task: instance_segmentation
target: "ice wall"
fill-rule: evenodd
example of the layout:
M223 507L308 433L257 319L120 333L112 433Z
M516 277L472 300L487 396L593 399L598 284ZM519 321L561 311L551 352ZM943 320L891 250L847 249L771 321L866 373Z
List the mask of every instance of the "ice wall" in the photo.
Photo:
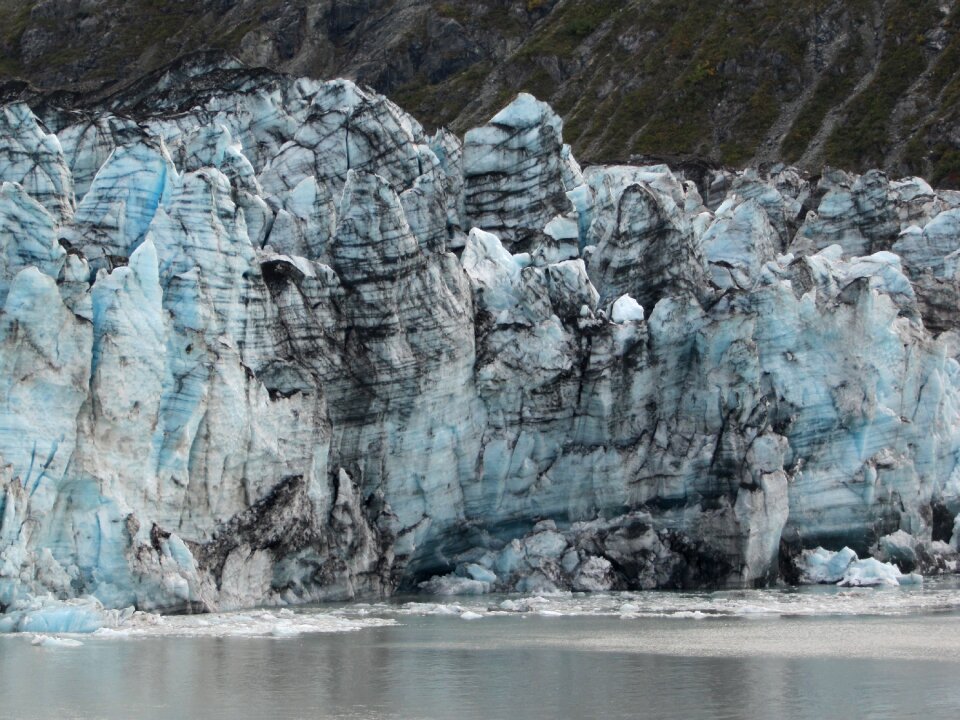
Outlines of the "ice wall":
M788 168L715 174L712 184L730 191L708 210L696 185L665 166L580 168L562 139L561 122L549 107L524 94L462 142L445 130L431 136L392 102L345 81L319 82L262 73L195 68L187 84L142 92L93 114L6 106L0 133L0 610L21 607L37 596L94 596L107 607L211 609L380 595L418 586L466 591L751 586L777 577L780 557L820 545L862 552L899 530L922 543L950 543L960 503L960 371L956 322L957 199L922 182L829 172L813 183Z

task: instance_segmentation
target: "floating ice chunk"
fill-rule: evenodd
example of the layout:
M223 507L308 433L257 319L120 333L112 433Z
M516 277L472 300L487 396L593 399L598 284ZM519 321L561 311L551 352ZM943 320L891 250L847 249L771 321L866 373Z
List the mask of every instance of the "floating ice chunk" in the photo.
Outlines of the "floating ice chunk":
M36 635L31 642L32 645L48 648L72 648L79 647L84 644L80 641L75 639L58 637L43 635Z
M644 319L644 309L631 295L625 294L618 298L614 303L612 308L611 317L614 323L642 322Z
M58 607L47 607L34 611L26 612L19 615L15 612L9 615L16 622L14 630L22 632L86 633L93 632L103 626L104 621L103 614L90 607L64 606Z
M774 615L779 614L779 610L769 607L754 605L745 605L736 609L735 614L748 617L751 616Z
M296 637L302 634L301 630L298 626L284 625L279 625L279 624L271 630L270 633L273 637Z
M7 614L0 616L0 633L11 632L53 633L92 633L105 626L116 625L132 614L132 609L122 611L106 610L98 600L90 597L61 601L48 596L27 599Z
M460 618L464 620L475 620L480 619L484 616L476 612L471 611L468 611L461 613Z
M805 550L798 561L802 583L835 583L844 587L867 587L880 585L899 586L905 577L895 565L872 558L860 560L854 551L847 547L837 552L832 552L819 547L814 550ZM917 584L917 579L910 575L907 584ZM917 576L921 583L923 577Z
M900 570L894 565L887 563L883 563L873 558L858 560L851 563L838 584L845 587L859 587L883 585L890 586L898 586L902 577Z
M427 603L411 602L404 605L404 614L423 615L433 615L448 616L459 615L463 610L462 606L437 603Z

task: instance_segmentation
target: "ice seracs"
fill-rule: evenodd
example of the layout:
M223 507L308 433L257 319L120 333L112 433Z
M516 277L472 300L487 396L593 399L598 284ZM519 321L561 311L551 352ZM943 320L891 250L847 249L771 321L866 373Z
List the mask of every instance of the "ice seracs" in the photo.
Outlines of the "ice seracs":
M29 267L34 267L55 280L59 275L66 253L58 241L58 227L55 219L20 184L4 181L0 187L0 233L5 240L0 257L0 302L5 297L14 278L20 271Z
M580 167L563 139L560 119L546 104L523 94L462 142L445 129L430 135L391 101L345 81L322 82L191 64L132 87L100 111L46 113L42 122L25 104L3 107L0 164L0 605L2 628L57 632L89 610L211 610L375 596L419 588L443 594L760 585L774 581L791 558L807 580L866 584L955 569L960 508L960 353L952 310L958 296L953 267L960 240L954 199L919 180L827 172L815 187L791 168L709 173L699 185L666 165Z
M466 223L495 233L506 243L528 244L556 215L575 210L566 193L576 188L566 186L574 176L568 171L565 178L569 155L565 156L562 141L562 122L549 106L526 93L521 93L515 100L493 117L487 125L469 131L464 138L463 162Z
M617 166L588 168L586 179L594 196L586 242L593 249L589 257L591 275L604 301L629 292L644 308L652 308L663 296L698 295L707 290L702 244L695 228L700 202L695 202L692 217L685 212L687 191L666 166L656 166L643 168Z
M59 140L55 134L48 132L26 104L17 103L4 106L0 111L0 178L6 182L13 182L20 185L49 212L56 222L68 222L73 214L75 203L73 180Z

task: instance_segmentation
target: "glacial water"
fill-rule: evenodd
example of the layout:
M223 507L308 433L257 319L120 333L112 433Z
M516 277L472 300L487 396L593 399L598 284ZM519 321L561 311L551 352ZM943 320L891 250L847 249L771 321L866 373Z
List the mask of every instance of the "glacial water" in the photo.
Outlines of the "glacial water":
M402 598L387 604L360 603L286 611L273 609L216 615L168 617L138 615L120 628L84 636L0 635L0 718L478 718L664 718L691 719L956 718L960 704L960 583L951 578L916 587L877 589L818 588L707 593L636 593L534 597Z

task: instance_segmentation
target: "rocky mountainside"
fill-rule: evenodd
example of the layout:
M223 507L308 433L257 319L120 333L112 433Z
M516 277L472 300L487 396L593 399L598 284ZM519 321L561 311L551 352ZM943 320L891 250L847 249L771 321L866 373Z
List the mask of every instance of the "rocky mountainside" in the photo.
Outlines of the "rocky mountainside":
M623 161L635 156L698 157L737 166L780 160L817 172L825 164L859 172L875 166L898 175L922 174L938 187L960 187L960 5L954 0L801 0L787 4L773 0L481 0L0 0L0 71L44 88L79 91L84 99L99 98L186 53L204 49L226 50L247 63L319 78L349 77L393 98L431 129L445 124L459 133L487 119L521 89L549 102L564 119L566 137L582 161Z
M344 79L326 82L196 62L134 84L95 112L43 102L0 106L0 613L0 631L88 622L59 601L87 594L106 606L183 610L310 602L422 588L439 592L531 591L761 585L779 577L866 583L881 563L855 566L857 553L929 570L956 569L960 536L960 319L960 192L934 190L922 179L829 171L813 183L791 168L739 171L700 169L696 182L664 165L597 165L581 170L552 108L524 93L462 139L445 130L430 134L395 104ZM900 571L889 565L881 576L896 584Z

